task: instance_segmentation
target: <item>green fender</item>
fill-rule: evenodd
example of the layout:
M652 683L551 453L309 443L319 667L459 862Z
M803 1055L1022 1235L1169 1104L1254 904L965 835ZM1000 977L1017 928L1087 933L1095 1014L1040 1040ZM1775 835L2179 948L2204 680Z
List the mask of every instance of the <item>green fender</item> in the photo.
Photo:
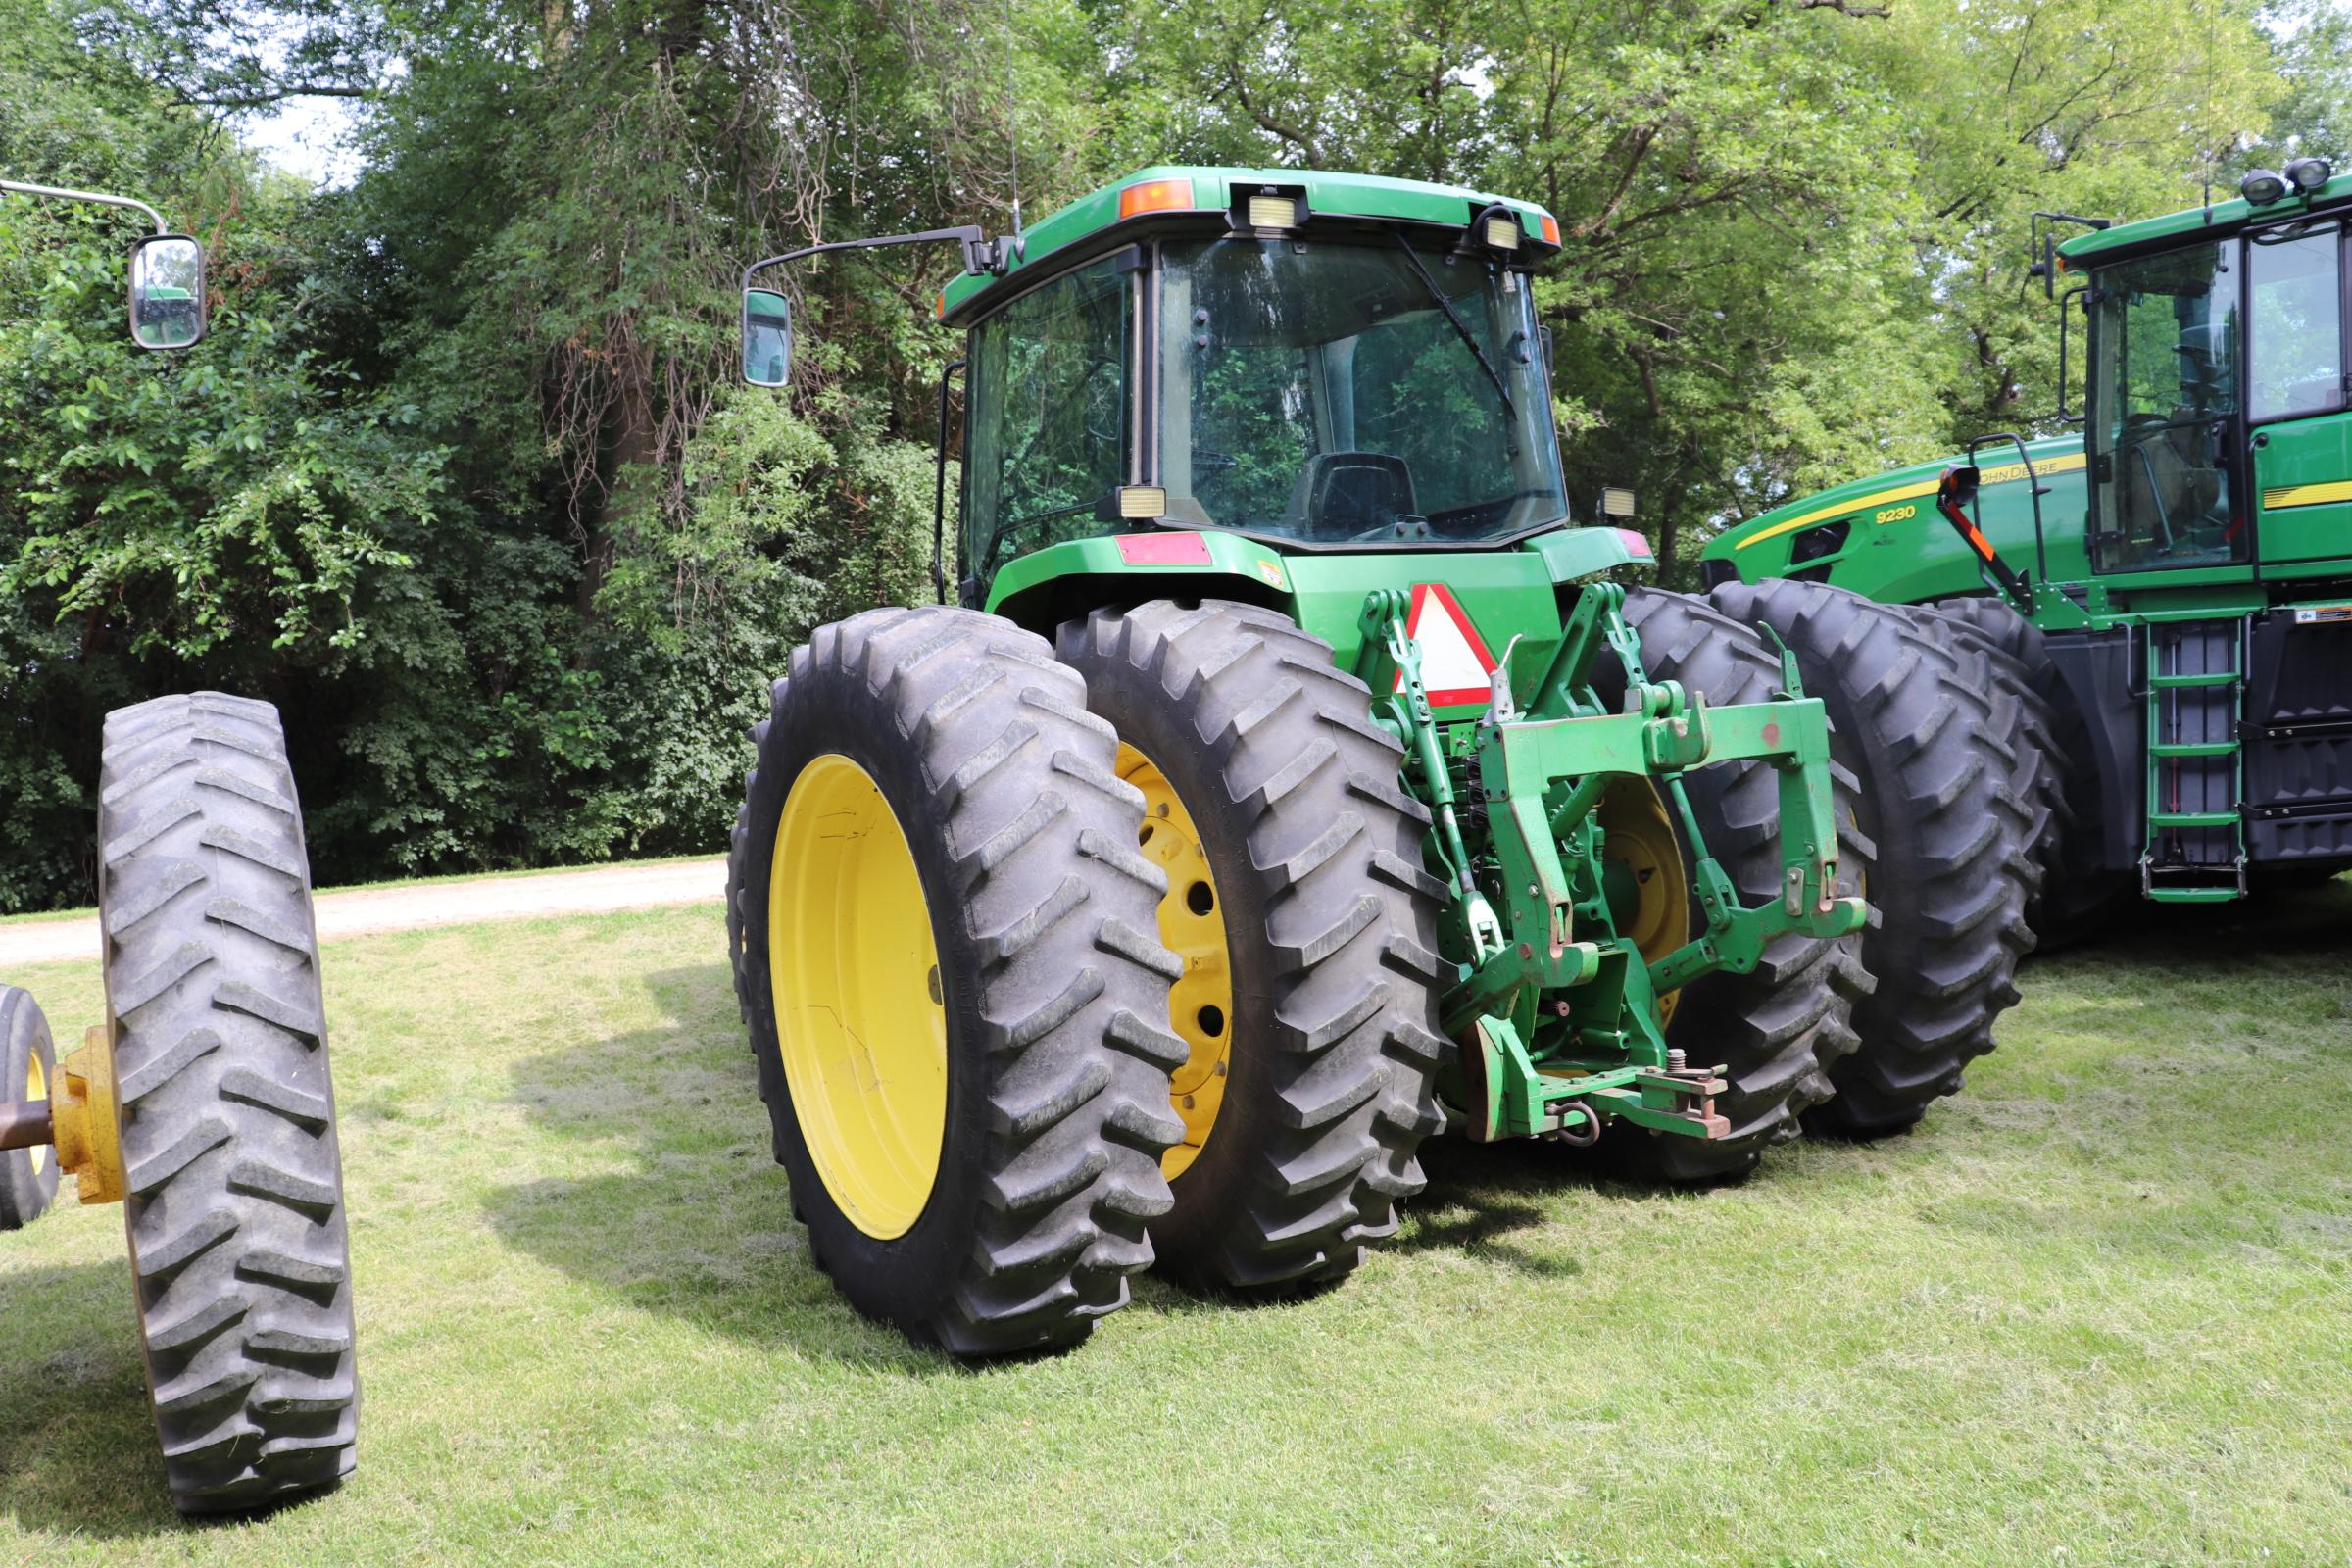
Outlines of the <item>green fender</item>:
M1511 662L1531 679L1560 638L1562 587L1612 570L1655 562L1646 540L1635 530L1606 527L1556 528L1504 550L1283 551L1266 542L1222 530L1156 530L1064 541L1007 563L991 582L983 608L1050 637L1058 624L1102 607L1159 597L1234 599L1278 609L1332 644L1342 668L1350 666L1361 637L1359 619L1368 590L1429 582L1446 584L1474 622L1474 630L1498 659L1514 637L1523 639ZM1446 717L1466 716L1484 705L1438 705Z

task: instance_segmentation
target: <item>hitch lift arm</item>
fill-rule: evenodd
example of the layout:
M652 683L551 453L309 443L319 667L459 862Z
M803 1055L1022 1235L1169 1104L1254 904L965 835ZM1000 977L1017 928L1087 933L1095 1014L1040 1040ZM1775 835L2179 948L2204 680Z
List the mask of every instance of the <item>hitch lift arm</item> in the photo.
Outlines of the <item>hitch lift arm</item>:
M1651 682L1641 662L1639 639L1622 615L1623 587L1603 582L1585 588L1523 712L1498 700L1476 724L1439 725L1432 716L1401 592L1378 589L1367 597L1357 673L1372 686L1384 724L1405 744L1407 782L1433 813L1429 849L1453 898L1443 918L1460 975L1441 1003L1443 1025L1463 1052L1456 1098L1474 1140L1535 1134L1590 1143L1608 1116L1670 1133L1720 1138L1731 1130L1711 1102L1725 1087L1718 1068L1691 1068L1662 1038L1659 998L1713 970L1750 971L1774 937L1790 930L1827 940L1857 929L1867 916L1862 900L1837 896L1837 826L1830 779L1827 717L1819 701L1804 696L1792 657L1783 648L1783 690L1768 702L1712 709L1672 682ZM1602 888L1604 834L1594 814L1611 787L1631 779L1654 784L1671 805L1691 859L1704 932L1651 963L1616 929ZM1784 867L1781 898L1749 908L1705 845L1681 778L1690 768L1754 759L1778 772ZM1606 712L1590 687L1591 667L1605 648L1627 670L1626 711ZM1497 697L1507 697L1507 672L1496 673Z

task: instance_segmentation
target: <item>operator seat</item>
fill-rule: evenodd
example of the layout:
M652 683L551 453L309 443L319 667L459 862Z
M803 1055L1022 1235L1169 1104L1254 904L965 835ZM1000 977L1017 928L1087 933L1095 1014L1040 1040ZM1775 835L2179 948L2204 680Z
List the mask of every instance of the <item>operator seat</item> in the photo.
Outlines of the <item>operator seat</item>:
M2128 514L2141 522L2158 551L2180 550L2188 531L2226 524L2227 486L2212 451L2210 425L2232 406L2229 369L2233 360L2227 323L2184 327L2176 346L2182 402L2168 416L2150 413L2126 416L2120 435L2118 457Z
M1287 521L1300 538L1352 540L1373 529L1393 528L1400 517L1418 517L1419 512L1410 471L1404 460L1390 454L1366 452L1314 453L1301 471L1289 501Z
M2178 409L2170 418L2152 414L2127 416L2118 455L2128 515L2138 520L2160 550L2175 549L2188 529L2214 524L2223 499L2223 475L2209 459L2207 428L2196 410Z

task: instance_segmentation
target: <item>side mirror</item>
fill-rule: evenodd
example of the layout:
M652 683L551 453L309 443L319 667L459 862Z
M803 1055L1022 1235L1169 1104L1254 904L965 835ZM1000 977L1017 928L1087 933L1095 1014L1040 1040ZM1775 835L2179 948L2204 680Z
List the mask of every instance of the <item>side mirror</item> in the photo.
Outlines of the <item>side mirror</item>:
M742 316L742 376L747 383L758 387L779 388L789 386L793 343L790 303L786 296L776 291L747 288L744 293Z
M138 346L150 350L188 349L203 339L207 330L204 254L199 242L185 235L156 235L139 240L130 253L128 271L128 307L131 337Z

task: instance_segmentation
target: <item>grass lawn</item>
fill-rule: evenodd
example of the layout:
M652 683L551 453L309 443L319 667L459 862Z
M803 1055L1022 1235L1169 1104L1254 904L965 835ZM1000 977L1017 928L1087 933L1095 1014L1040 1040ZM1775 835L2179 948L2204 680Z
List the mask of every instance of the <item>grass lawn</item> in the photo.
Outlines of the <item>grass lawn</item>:
M253 1523L190 1530L170 1513L141 1390L118 1211L64 1206L0 1248L0 1563L2344 1563L2352 1548L2352 883L2238 916L2195 915L2032 965L1998 1052L1914 1135L1877 1147L1795 1146L1743 1188L1690 1196L1590 1183L1549 1147L1439 1148L1407 1232L1340 1292L1251 1310L1195 1299L1152 1280L1077 1353L971 1373L857 1319L810 1267L767 1137L726 977L716 906L360 938L328 949L327 977L351 1199L365 1408L359 1472L340 1494ZM99 1013L94 965L21 972L67 1036Z

